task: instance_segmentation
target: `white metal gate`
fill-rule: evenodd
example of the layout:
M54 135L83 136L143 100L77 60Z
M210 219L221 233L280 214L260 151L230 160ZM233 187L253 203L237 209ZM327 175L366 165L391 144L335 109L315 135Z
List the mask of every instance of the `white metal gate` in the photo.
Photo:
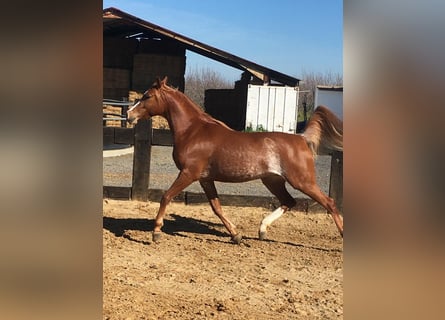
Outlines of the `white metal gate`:
M253 85L249 85L247 99L246 122L246 131L277 131L289 133L295 133L296 129L298 110L298 87L275 86Z

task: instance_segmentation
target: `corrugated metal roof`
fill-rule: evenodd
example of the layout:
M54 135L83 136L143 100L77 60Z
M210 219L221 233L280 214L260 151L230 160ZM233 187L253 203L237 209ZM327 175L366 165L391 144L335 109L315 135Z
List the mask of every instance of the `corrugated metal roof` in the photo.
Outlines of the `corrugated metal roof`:
M266 82L271 81L275 81L290 86L298 86L300 79L295 78L277 71L268 68L203 43L141 19L112 7L103 10L103 35L106 37L124 38L129 37L166 38L171 39L180 43L188 50L192 51L209 58L241 70L247 71L258 78Z

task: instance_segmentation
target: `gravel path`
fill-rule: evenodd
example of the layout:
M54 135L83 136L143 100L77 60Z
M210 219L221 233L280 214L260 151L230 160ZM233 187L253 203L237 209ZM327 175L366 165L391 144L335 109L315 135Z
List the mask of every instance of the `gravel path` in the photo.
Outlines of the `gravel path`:
M153 146L151 159L149 189L156 189L167 190L174 180L179 172L174 163L172 157L172 147L158 146ZM103 157L103 186L118 186L131 187L132 173L133 153L116 156ZM219 194L238 195L271 196L270 192L263 186L260 180L256 180L251 182L239 183L224 183L216 182L216 186ZM317 182L325 193L328 193L329 187L330 163L330 156L318 156L316 162ZM197 181L185 189L185 191L202 193L202 189ZM288 190L293 197L298 198L308 198L304 194L294 189L287 184Z

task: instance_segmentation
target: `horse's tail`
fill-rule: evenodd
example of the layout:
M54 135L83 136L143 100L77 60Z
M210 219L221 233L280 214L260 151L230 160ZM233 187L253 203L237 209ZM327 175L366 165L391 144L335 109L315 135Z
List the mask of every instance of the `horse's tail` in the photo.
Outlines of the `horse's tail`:
M325 153L331 150L343 151L343 122L330 110L324 106L318 106L310 118L304 129L302 134L305 139L315 158L318 153Z

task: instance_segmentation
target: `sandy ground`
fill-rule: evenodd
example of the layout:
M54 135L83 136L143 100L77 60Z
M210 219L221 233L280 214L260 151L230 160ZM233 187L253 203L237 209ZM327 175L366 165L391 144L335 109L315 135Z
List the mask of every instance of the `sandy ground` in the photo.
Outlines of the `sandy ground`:
M103 319L339 319L343 318L343 242L331 217L325 213L306 213L293 211L286 213L269 228L267 241L259 241L257 236L259 224L264 216L270 212L270 208L260 207L223 207L225 213L243 235L243 242L239 245L231 244L229 235L220 221L212 212L208 205L185 205L181 203L173 203L168 207L161 242L152 243L151 232L159 204L133 201L123 201L104 199L103 208Z

